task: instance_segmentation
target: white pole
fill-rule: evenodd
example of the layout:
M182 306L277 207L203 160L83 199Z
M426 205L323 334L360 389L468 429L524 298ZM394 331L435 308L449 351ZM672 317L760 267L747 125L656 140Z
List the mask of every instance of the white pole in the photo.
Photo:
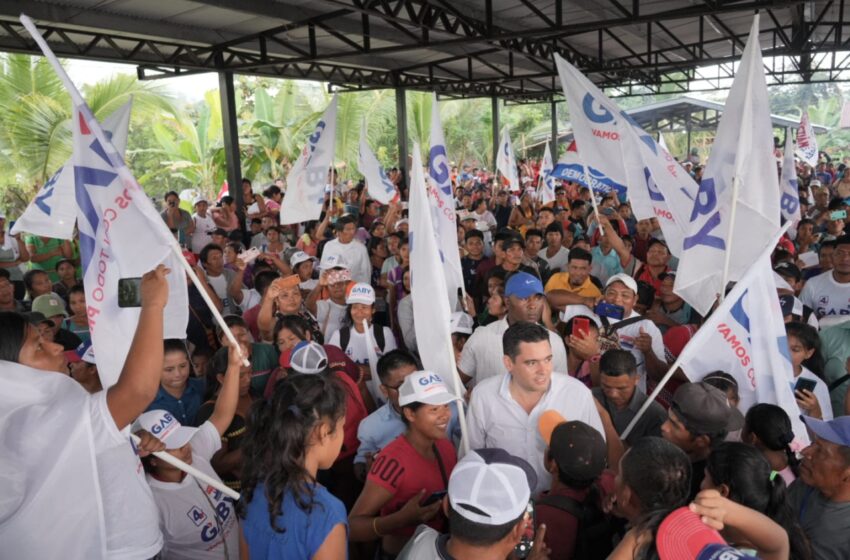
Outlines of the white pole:
M594 192L591 183L591 179L588 170L587 166L582 159L582 165L585 177L586 184L589 190L590 190L592 206L596 218L598 230L600 231L600 236L605 236L604 230L601 226L600 216L599 214L598 207Z
M722 282L718 296L718 302L722 302L725 297L726 287L728 283L731 260L732 234L733 235L738 197L739 185L740 183L737 172L733 179L731 208L730 215L730 222L726 242L726 246Z
M370 381L366 381L366 385L376 404L385 400L380 394L378 389L379 377L377 371L377 364L378 358L375 349L375 342L372 336L368 322L363 318L362 323L367 341L367 353L369 360L369 366L372 378Z
M672 377L677 369L680 367L682 360L680 356L673 364L663 378L659 382L653 392L649 395L644 403L620 436L620 440L625 440L634 428L638 421L652 404L657 396Z
M200 471L194 467L166 452L163 451L151 453L156 457L166 462L192 476L200 481L212 486L225 494L235 500L240 500L240 494L217 480ZM139 437L131 433L132 442L137 446L141 441Z
M455 359L454 348L451 338L451 333L449 329L444 329L448 334L448 347L452 377L455 394L460 400L456 401L459 422L461 430L460 459L469 452L469 444L467 432L467 427L464 404L464 387L461 382Z

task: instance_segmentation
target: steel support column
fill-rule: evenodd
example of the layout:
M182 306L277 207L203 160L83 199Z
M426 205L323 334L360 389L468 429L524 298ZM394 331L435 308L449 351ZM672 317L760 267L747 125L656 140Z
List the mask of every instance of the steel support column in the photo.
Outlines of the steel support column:
M234 85L234 77L232 72L218 71L219 81L219 89L222 117L223 138L229 193L235 200L237 212L240 222L240 229L245 229L245 220L240 157ZM213 193L216 193L217 186L213 185Z
M491 99L492 132L493 152L493 171L495 172L497 165L497 159L500 140L500 129L499 98L494 96Z
M557 107L556 101L553 96L550 106L551 110L551 136L550 147L553 163L557 162L559 156L558 147L558 130Z
M408 183L408 173L407 164L408 156L410 152L408 144L408 128L406 98L406 90L403 88L395 88L396 108L397 130L398 160L398 164L402 177L402 188L406 187Z

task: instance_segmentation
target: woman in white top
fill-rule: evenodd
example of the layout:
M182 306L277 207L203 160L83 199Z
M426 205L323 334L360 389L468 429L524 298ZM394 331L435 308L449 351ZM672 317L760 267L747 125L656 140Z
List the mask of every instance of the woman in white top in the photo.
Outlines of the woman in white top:
M348 357L357 364L366 379L372 379L369 366L371 353L377 359L385 353L397 348L397 343L391 329L371 324L374 312L375 292L371 285L363 283L356 283L350 287L346 297L347 313L345 324L342 328L333 333L327 344L341 348ZM367 343L369 339L373 342L371 350ZM367 332L364 328L364 320L369 331L367 336ZM370 389L374 396L377 392ZM368 381L367 386L374 381Z
M240 534L234 502L222 493L156 457L148 456L143 461L151 489L159 511L159 524L164 538L163 557L175 560L193 560L230 558L236 560L240 557ZM143 429L156 434L166 447L166 452L192 465L213 478L220 481L211 464L211 459L221 446L221 438L235 416L241 385L250 385L251 368L242 366L239 354L230 351L225 376L219 375L221 386L212 416L198 428L184 427L169 411L153 410L142 415L138 422ZM243 355L247 355L247 349L243 348Z
M817 331L810 325L797 322L791 322L786 324L787 339L795 378L795 384L801 380L808 380L815 383L813 390L801 389L794 391L797 402L802 412L809 416L827 421L833 419L833 414L828 387L826 383L821 377L824 365L824 360L820 352L820 341Z

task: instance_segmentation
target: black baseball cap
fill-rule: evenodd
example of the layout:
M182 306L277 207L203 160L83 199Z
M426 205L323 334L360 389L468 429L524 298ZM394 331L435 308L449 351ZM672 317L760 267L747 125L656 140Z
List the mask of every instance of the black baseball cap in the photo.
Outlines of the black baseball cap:
M541 435L549 447L549 455L556 463L560 472L576 481L591 481L599 477L607 465L607 446L601 434L595 429L581 421L567 421L557 412L553 410L547 410L542 413L538 422L538 428Z
M673 397L672 407L677 416L681 419L688 431L694 434L713 434L725 431L730 432L735 431L743 427L744 419L740 411L730 404L724 392L704 382L684 384L678 388Z
M774 267L773 271L781 276L786 277L793 277L796 281L800 281L802 278L802 274L799 268L794 264L790 262L780 262Z

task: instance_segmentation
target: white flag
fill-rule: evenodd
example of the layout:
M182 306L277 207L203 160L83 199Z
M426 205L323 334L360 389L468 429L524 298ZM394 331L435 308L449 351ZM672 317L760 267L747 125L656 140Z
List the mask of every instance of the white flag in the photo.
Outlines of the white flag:
M793 229L801 218L799 198L798 182L794 157L794 147L792 138L789 129L786 133L786 143L780 180L781 196L780 207L783 221L790 221Z
M768 96L759 42L759 16L756 14L744 53L723 112L711 153L693 204L675 283L675 291L702 315L707 315L717 295L724 292L723 278L727 250L730 254L728 281L737 281L763 252L780 227L779 190ZM738 184L736 201L733 186L736 180ZM734 205L734 224L731 225Z
M172 270L168 277L169 297L164 314L164 338L185 338L188 319L188 302L186 276L173 250L176 240L109 140L104 146L98 137L104 138L98 122L92 115L87 105L83 104L75 109L76 118L73 126L74 142L74 176L81 259L90 331L102 383L105 388L115 383L121 372L139 321L140 307L121 307L118 299L133 292L130 282L119 297L119 280L140 277L163 262Z
M816 137L810 122L807 110L803 109L800 124L797 130L797 152L802 160L813 168L817 166L819 154Z
M590 182L614 185L625 185L636 217L640 219L657 218L671 252L678 257L682 250L685 227L697 188L696 183L666 150L660 148L652 136L647 133L577 69L559 56L554 55L559 75L570 112L579 158L590 176Z
M497 156L496 166L498 170L509 183L509 189L513 192L519 192L520 186L517 165L511 142L508 128L504 127Z
M555 180L552 174L554 170L554 166L549 144L550 143L546 143L542 165L541 164L538 191L538 196L541 203L545 204L552 202L556 199L555 192Z
M3 491L0 497L0 542L3 548L2 557L47 559L76 558L105 559L107 538L90 417L90 397L77 382L62 374L37 370L15 363L0 361L0 481ZM36 528L45 527L50 522L49 535Z
M778 299L774 276L768 255L761 255L687 344L680 356L682 370L693 381L699 381L708 373L719 370L730 373L737 380L740 398L739 408L744 412L756 403L770 403L782 407L790 417L795 435L795 449L800 449L808 444L807 432L799 418L800 412L793 393L794 379L784 322Z
M368 144L366 136L366 124L364 120L361 132L359 147L358 169L364 177L368 191L370 197L385 205L398 197L398 192L395 186L387 177L386 173Z
M333 99L314 129L302 151L287 177L287 189L281 205L280 222L284 225L319 219L322 210L329 173L333 163L336 135L337 98L335 94Z
M72 160L69 160L48 180L11 229L12 235L23 232L58 239L72 239L76 215L76 209L74 189L74 173ZM103 123L104 131L111 140L117 151L123 156L126 149L132 102L130 100L108 116Z
M451 310L457 309L458 290L464 287L457 236L457 228L455 206L449 164L436 95L434 93L432 103L429 162L428 191L432 214L432 221L438 236L438 246L441 254Z

